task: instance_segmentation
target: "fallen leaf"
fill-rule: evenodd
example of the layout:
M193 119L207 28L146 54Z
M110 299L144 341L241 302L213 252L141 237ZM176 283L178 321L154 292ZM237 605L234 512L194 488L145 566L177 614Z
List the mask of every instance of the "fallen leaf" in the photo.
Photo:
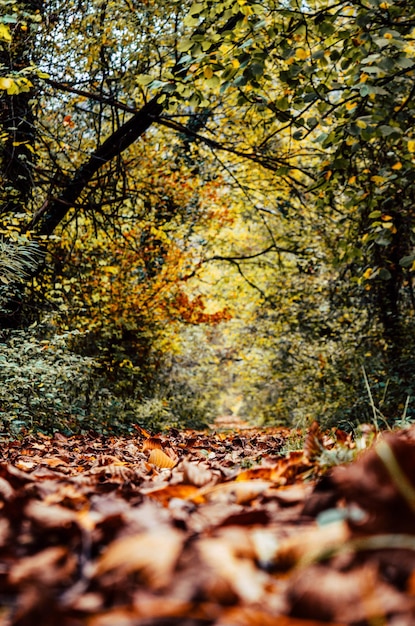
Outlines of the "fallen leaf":
M184 461L183 464L184 478L184 482L200 487L205 485L211 481L213 477L212 471L208 467L205 463L198 463L194 462Z
M297 619L297 618L284 615L274 615L265 613L263 610L244 607L236 607L231 609L225 610L223 615L216 624L216 626L305 626L345 626L345 623L335 622L324 622L312 620Z
M193 502L200 503L204 501L203 497L199 496L199 489L193 485L181 485L168 485L161 488L147 491L146 495L160 502L165 506L167 506L170 500L176 498L186 500L192 500Z
M340 522L332 523L322 527L315 527L309 530L295 534L282 540L277 547L273 560L274 565L282 569L289 569L301 562L304 564L310 564L320 559L327 554L344 545L351 535L350 530L346 522L342 521Z
M172 468L176 465L176 461L174 460L161 450L157 448L152 450L147 461L151 464L163 469Z
M345 572L337 571L330 567L321 565L316 565L298 573L290 582L288 596L291 607L290 612L295 617L319 619L323 621L342 620L348 623L372 623L376 620L382 620L386 624L387 616L392 613L405 614L413 608L412 602L390 586L378 580L376 569L368 565Z
M77 563L76 559L64 546L57 546L48 548L32 556L23 559L11 567L9 575L9 582L14 585L31 582L36 586L49 585L59 585L74 573Z
M143 451L148 450L158 449L162 450L163 446L162 440L160 438L156 437L150 437L144 440L142 448Z
M134 572L140 572L151 588L158 589L168 584L183 544L184 538L181 533L172 529L166 528L162 534L154 532L143 533L120 538L111 543L105 552L97 561L95 569L95 578L106 577L106 584L111 584Z
M224 483L208 488L201 489L198 493L199 496L203 496L207 501L216 501L241 504L245 504L250 502L266 491L266 490L274 484L270 481L254 480L244 481Z
M332 472L332 481L337 487L340 496L345 497L350 504L357 505L365 514L356 519L351 519L350 523L356 532L397 533L415 533L415 442L400 435L385 435L375 446L362 454L355 463L334 468Z

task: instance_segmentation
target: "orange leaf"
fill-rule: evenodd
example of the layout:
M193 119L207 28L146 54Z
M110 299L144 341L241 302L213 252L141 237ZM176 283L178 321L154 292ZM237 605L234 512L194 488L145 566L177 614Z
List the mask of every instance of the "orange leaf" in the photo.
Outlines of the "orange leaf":
M146 438L150 438L151 436L151 434L146 430L140 426L136 424L133 424L134 429L138 431L139 434Z
M164 505L167 506L172 498L177 498L181 500L186 500L191 499L195 503L203 503L204 499L198 495L199 489L193 485L169 485L161 488L142 492Z
M275 473L275 467L258 467L256 468L252 468L243 471L234 479L238 482L250 480L264 480L268 481L272 480Z
M142 446L143 451L146 450L160 449L160 451L163 447L163 445L161 439L157 437L150 437L143 442L143 448Z
M153 449L150 454L148 461L149 463L154 465L160 468L172 468L176 465L176 461L171 458L160 449Z

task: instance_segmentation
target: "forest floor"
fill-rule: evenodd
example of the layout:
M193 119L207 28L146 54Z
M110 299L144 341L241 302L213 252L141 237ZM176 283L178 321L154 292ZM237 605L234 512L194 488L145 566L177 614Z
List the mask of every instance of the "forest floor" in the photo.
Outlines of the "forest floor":
M0 626L195 626L199 625L238 626L394 625L407 626L415 624L415 429L376 435L371 427L363 428L357 438L336 429L323 434L314 424L304 438L285 428L220 430L202 432L173 430L155 436L138 427L132 437L93 436L27 435L17 441L3 441L0 470Z

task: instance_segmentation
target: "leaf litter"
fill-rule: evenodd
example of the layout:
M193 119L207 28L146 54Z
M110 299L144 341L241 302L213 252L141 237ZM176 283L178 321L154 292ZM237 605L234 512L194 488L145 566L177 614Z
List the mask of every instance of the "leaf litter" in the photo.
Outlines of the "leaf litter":
M315 423L309 430L301 450L286 452L292 431L282 428L203 432L171 430L154 436L138 426L132 437L27 435L18 441L3 441L0 468L0 626L175 626L258 626L377 625L409 626L415 622L415 428L375 436L369 428L359 439L337 430L323 434Z

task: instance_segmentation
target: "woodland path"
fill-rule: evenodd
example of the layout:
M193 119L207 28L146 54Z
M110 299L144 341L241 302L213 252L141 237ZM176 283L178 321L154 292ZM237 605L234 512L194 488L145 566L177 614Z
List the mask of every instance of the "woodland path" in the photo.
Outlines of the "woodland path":
M3 441L0 468L0 626L153 626L294 626L384 624L409 626L415 623L415 429L377 436L369 426L354 439L340 430L323 433L313 424L299 450L300 434L283 428L196 432L172 430L156 436L137 426L133 437L98 436L28 435L18 441ZM355 456L353 463L338 464Z

